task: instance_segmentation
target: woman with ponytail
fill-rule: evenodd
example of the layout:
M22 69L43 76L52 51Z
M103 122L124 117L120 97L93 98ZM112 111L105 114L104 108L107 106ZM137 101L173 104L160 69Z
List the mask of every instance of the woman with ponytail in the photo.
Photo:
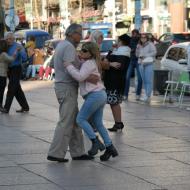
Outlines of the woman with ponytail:
M92 142L92 146L88 153L91 157L97 154L99 150L102 151L106 149L103 155L99 156L101 161L107 161L111 156L114 157L118 155L117 151L113 145L108 133L106 129L103 124L103 110L107 100L107 96L105 91L105 87L100 79L96 84L89 83L86 79L92 74L98 75L100 78L101 72L100 56L99 49L96 43L92 42L86 42L81 49L80 56L84 61L81 66L80 71L72 65L65 63L64 65L69 73L75 80L79 81L80 91L81 94L84 99L84 102L78 114L76 119L77 123L84 131ZM96 135L92 127L89 122L90 117L103 140L104 144L102 143Z

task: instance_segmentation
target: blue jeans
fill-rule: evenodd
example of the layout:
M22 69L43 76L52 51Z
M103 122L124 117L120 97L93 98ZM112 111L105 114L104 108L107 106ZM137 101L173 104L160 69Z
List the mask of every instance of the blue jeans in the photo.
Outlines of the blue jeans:
M91 125L89 124L88 119L91 118L91 120L104 141L105 146L110 146L112 143L106 128L104 127L103 122L103 109L105 105L107 100L107 96L105 91L104 90L100 90L102 91L92 92L85 96L85 100L77 116L77 119L76 119L78 126L80 126L84 131L87 135L89 139L95 139L96 137L96 135Z
M127 72L126 77L125 86L125 90L124 95L128 97L129 90L130 86L130 83L132 72L134 68L136 69L137 79L138 81L136 91L136 95L140 95L141 94L142 86L142 78L140 73L139 68L138 60L134 59L133 58L130 62Z
M152 92L153 86L153 64L150 64L146 65L140 65L140 70L144 86L145 92L146 97L150 97Z
M34 78L36 74L36 73L39 69L41 65L29 65L27 69L26 76L26 78L29 78L30 76L31 73L31 77Z

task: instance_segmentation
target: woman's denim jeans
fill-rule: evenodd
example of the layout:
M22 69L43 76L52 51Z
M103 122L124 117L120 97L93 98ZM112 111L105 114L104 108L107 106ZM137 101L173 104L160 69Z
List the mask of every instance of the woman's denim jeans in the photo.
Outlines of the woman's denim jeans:
M40 66L43 66L41 65L29 65L27 69L26 76L26 78L29 78L31 73L31 77L34 78L36 76L36 72L39 70Z
M140 71L142 78L144 86L145 92L146 97L150 97L152 92L153 86L153 64L144 65L140 64Z
M104 127L103 122L103 110L107 100L107 96L105 91L104 90L100 90L102 91L92 92L85 96L85 100L77 116L77 118L76 120L78 125L82 128L89 138L89 139L93 139L96 138L96 135L92 127L89 123L89 121L88 123L89 117L93 123L104 141L105 146L108 146L112 144L112 142L109 136L106 128Z
M130 86L130 83L132 72L134 68L136 69L137 79L136 95L141 95L142 85L142 78L140 73L139 68L138 60L136 59L132 60L131 61L128 68L126 76L125 86L125 90L124 95L128 97L129 90Z

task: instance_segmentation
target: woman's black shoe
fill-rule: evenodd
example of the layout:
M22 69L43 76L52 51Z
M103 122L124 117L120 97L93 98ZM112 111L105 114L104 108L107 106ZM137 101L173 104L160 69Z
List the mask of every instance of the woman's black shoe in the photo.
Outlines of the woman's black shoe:
M103 151L105 148L104 144L97 138L99 137L94 138L96 139L91 139L92 143L92 147L91 148L88 152L89 155L92 156L96 155L98 152L98 150Z
M106 147L106 150L103 155L100 156L100 160L102 161L106 161L110 159L108 158L112 157L110 156L114 157L118 156L118 152L117 151L113 145L109 145L111 146Z
M115 123L113 127L112 128L108 128L109 131L113 132L117 132L119 130L123 131L121 130L124 128L124 124L121 122L118 123Z

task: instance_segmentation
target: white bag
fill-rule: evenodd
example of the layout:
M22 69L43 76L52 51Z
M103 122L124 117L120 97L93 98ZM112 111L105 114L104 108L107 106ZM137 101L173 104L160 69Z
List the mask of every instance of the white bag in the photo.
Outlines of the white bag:
M142 64L145 65L153 63L154 60L153 57L146 57L142 60Z

